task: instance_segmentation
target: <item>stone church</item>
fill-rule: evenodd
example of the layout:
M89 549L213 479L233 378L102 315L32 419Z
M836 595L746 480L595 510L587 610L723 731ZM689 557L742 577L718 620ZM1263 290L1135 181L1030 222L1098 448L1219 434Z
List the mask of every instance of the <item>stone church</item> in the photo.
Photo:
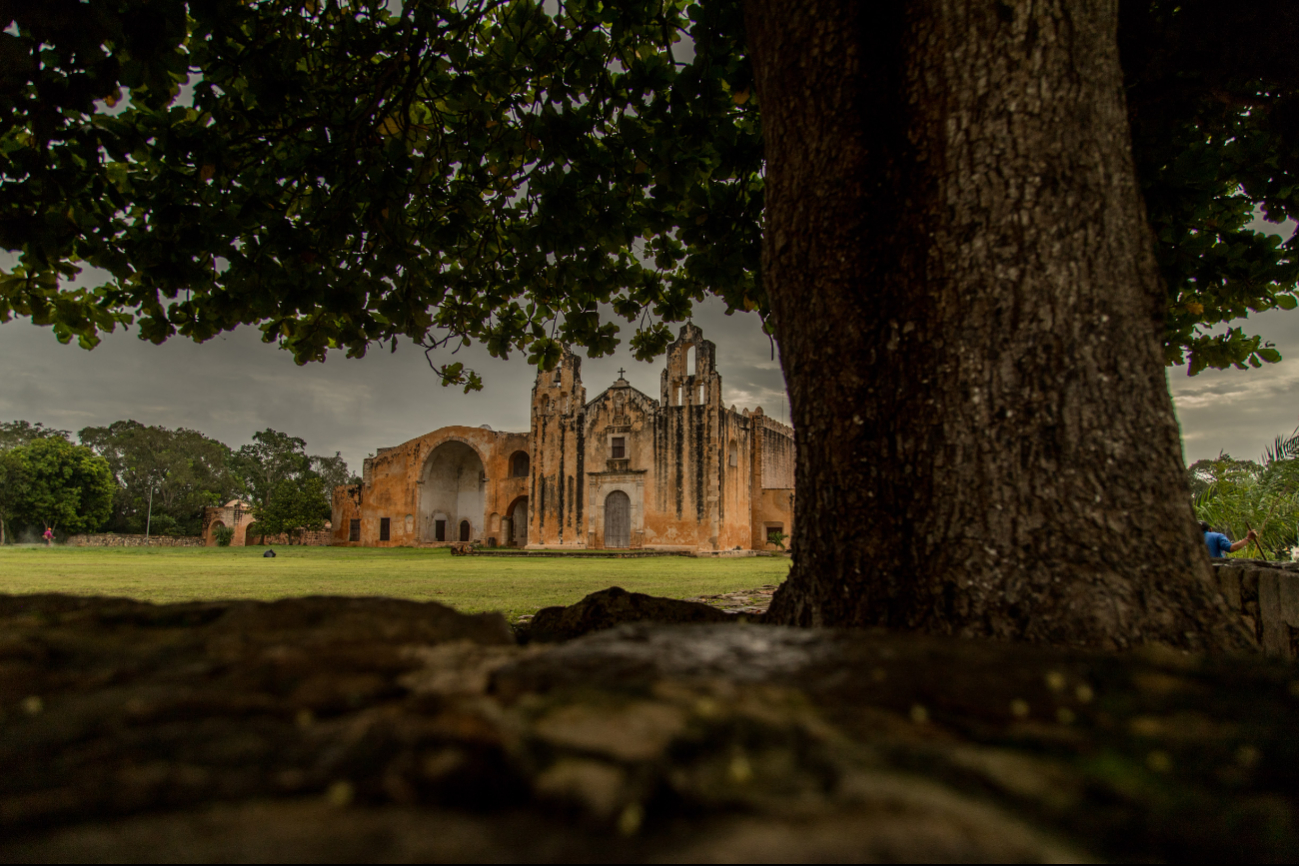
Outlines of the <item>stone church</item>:
M781 537L792 535L794 511L794 442L792 429L757 410L740 412L723 407L721 379L715 368L715 347L694 324L685 324L669 349L658 400L637 390L621 377L588 402L580 374L580 357L566 352L554 370L540 372L532 392L530 430L525 433L497 432L485 427L448 426L394 447L382 448L364 463L362 484L336 488L333 498L333 544L345 546L436 546L464 540L485 545L537 549L776 550Z

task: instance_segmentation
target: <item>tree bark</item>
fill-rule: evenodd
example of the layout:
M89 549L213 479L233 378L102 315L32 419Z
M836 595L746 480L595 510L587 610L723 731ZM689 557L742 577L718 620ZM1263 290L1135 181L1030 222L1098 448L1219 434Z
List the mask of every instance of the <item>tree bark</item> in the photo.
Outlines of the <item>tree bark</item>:
M1133 169L1112 0L919 0L901 5L839 0L746 0L746 27L763 117L767 167L764 273L792 406L798 449L794 570L774 599L769 620L802 625L878 626L1062 645L1120 648L1153 641L1188 648L1232 648L1247 641L1212 587L1207 553L1194 520L1159 343L1162 292Z

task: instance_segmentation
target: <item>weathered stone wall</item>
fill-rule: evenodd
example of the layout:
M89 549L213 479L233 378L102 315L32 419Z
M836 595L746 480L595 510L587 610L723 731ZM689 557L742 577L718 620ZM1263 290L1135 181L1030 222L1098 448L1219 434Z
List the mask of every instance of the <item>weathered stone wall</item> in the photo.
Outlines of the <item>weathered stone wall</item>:
M579 357L567 351L553 370L538 372L531 397L530 468L527 546L582 547L587 543L583 526L587 510L587 498L583 489L583 480L586 474L586 391L581 382Z
M538 372L532 395L529 433L499 433L483 428L447 427L398 446L381 449L363 465L363 484L337 488L333 503L334 544L364 546L444 545L459 541L479 542L488 547L695 550L773 549L765 539L774 526L788 536L793 530L793 430L756 412L739 413L721 403L722 381L714 367L715 347L694 324L686 324L668 351L659 400L640 392L621 377L588 403L577 356L565 351L554 370Z
M777 531L792 539L795 516L794 473L796 468L793 428L769 418L760 407L748 417L753 429L751 462L753 469L751 487L750 546L756 550L779 550L781 546L768 540L772 531ZM789 541L785 540L784 549L789 550Z
M511 460L520 452L529 453L529 434L500 432L481 427L451 426L382 451L364 462L363 484L336 488L333 498L331 543L336 545L386 547L413 546L445 546L460 540L461 523L468 523L468 541L502 545L508 519L514 508L525 514L529 478L512 475ZM352 540L351 523L359 520L359 538ZM388 519L388 539L382 539L383 520ZM443 540L437 540L438 523L442 522Z
M1220 592L1230 608L1238 613L1245 628L1253 634L1266 654L1289 659L1299 658L1299 563L1271 562L1259 560L1227 560L1213 562L1215 576Z
M295 535L292 539L286 534L268 535L263 538L256 533L256 525L255 522L252 526L252 537L246 539L244 546L329 546L333 544L333 529L328 527L319 531L302 533L300 537Z
M78 547L202 547L206 542L202 536L186 536L178 537L154 535L103 533L74 535L69 537L66 545Z

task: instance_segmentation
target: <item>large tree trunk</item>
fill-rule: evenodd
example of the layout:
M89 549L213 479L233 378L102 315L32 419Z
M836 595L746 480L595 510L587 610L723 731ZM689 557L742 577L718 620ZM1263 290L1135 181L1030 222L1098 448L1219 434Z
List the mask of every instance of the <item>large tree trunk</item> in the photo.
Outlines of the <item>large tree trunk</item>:
M746 23L762 109L768 169L764 272L791 400L798 447L795 568L772 606L771 620L804 625L873 625L1054 644L1119 648L1145 642L1212 648L1240 646L1245 639L1212 589L1207 554L1193 517L1158 340L1161 292L1131 158L1112 0L868 3L851 0L746 0Z

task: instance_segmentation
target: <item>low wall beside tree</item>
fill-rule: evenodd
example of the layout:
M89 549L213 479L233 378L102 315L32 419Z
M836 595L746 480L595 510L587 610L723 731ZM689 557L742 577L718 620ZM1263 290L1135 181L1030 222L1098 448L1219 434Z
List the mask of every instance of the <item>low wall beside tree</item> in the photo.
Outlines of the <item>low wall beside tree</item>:
M133 534L99 533L97 534L81 534L69 536L66 542L68 546L87 547L203 547L205 542L202 536L169 536Z
M1299 563L1257 560L1225 559L1214 563L1214 572L1218 588L1228 606L1239 615L1245 628L1254 635L1265 654L1290 659L1299 658Z

